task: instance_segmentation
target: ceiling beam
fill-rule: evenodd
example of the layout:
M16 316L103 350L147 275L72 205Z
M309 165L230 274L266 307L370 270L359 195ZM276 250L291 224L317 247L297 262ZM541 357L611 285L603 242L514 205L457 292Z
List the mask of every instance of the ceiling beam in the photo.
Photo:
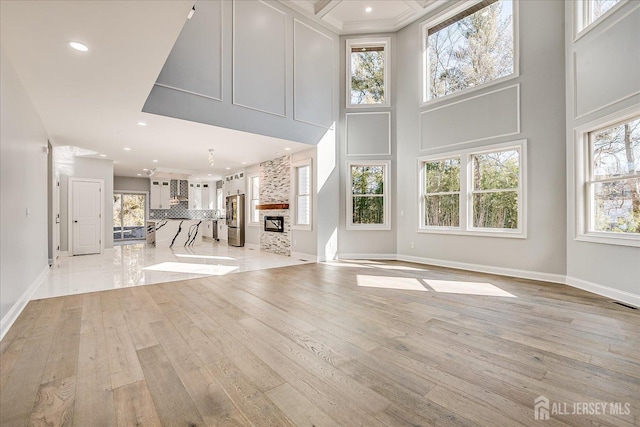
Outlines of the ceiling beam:
M315 3L314 10L315 14L318 18L322 18L339 4L343 0L320 0Z

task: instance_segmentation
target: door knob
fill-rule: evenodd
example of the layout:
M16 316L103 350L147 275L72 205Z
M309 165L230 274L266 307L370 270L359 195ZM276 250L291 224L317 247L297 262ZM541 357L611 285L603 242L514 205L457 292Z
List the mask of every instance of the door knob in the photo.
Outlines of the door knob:
M78 223L78 221L76 220L74 220L74 223Z

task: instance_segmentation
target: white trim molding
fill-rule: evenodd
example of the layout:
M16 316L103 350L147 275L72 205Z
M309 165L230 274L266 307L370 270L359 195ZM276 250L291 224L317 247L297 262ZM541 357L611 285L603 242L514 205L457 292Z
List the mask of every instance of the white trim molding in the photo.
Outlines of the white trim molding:
M345 113L344 117L345 117L344 135L345 145L345 157L368 156L391 156L391 141L392 137L391 128L391 111L372 111L370 112L353 112ZM387 115L388 125L388 133L387 137L388 139L387 143L388 147L387 152L383 153L361 153L349 154L349 140L348 136L349 132L349 116L354 116L356 115Z
M36 278L0 321L0 340L2 340L11 327L15 322L33 296L37 291L41 285L46 279L49 273L50 268L47 264Z
M570 276L566 276L566 284L569 286L602 296L640 308L640 295L630 293L584 280Z

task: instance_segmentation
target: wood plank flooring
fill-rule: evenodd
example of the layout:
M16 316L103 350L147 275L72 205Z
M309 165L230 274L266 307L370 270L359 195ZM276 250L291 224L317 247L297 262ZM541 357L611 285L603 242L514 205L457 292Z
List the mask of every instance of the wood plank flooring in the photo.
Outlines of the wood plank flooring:
M106 426L154 425L177 426L319 426L536 425L533 400L542 395L551 401L551 418L543 425L583 425L640 426L640 311L622 307L601 297L566 286L399 262L357 261L311 264L33 301L26 308L0 344L0 425L5 426L47 425ZM593 403L608 403L596 412Z

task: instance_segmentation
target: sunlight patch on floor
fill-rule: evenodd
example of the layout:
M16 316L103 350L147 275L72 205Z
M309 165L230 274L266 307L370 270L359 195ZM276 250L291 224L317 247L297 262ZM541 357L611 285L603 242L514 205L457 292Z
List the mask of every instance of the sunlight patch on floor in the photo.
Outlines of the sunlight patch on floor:
M179 273L199 274L206 275L224 275L232 272L239 268L236 266L213 265L203 264L181 263L171 262L166 262L145 267L142 270L161 271Z
M363 287L385 288L389 289L406 290L427 291L427 289L422 285L418 279L414 278L383 276L357 275L357 285Z
M424 279L424 282L430 287L437 292L474 295L487 296L495 296L516 298L516 296L499 288L496 286L489 283L475 282L468 282L445 280Z

